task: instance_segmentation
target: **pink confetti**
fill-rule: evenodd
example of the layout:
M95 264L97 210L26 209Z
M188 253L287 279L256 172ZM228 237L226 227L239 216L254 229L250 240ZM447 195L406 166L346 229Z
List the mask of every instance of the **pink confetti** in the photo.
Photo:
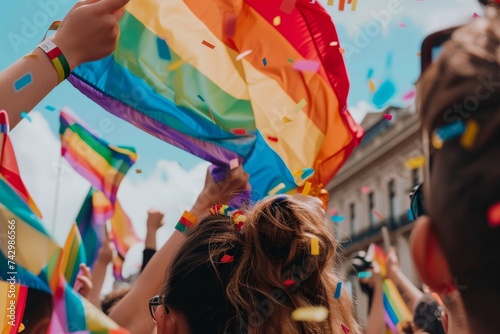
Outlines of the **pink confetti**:
M226 37L230 37L234 36L236 30L236 26L238 18L237 14L232 13L228 13L225 15L224 22L224 28L223 32Z
M290 287L294 285L295 285L295 281L291 279L288 279L283 282L283 283L286 287Z
M402 22L401 22L397 24L399 25L399 26L403 28L407 28L406 24Z
M393 116L389 114L384 114L383 118L390 121L391 119L392 121Z
M341 324L342 329L345 334L349 334L350 332L349 328L343 324Z
M226 254L221 258L221 262L224 263L230 263L234 261L234 256L233 256Z
M490 207L488 211L488 221L490 226L496 228L496 227L500 227L500 202L498 202Z
M304 60L296 60L293 65L293 69L300 71L317 72L320 66L320 62L318 61Z
M416 93L414 89L412 89L403 96L403 100L407 101L413 99L416 95Z
M474 13L472 17L474 18L472 19L476 19L480 17L477 13Z
M238 158L234 158L236 159L232 159L229 163L230 167L231 170L235 169L240 166Z
M366 186L363 186L361 189L362 193L366 194L370 193L370 188Z

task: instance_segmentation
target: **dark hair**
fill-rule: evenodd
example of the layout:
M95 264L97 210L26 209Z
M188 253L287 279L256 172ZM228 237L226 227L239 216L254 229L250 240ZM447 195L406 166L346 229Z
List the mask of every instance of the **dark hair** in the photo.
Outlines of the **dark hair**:
M28 288L26 303L22 322L25 327L23 333L30 334L38 334L33 331L37 324L44 320L50 320L53 308L52 296L51 294L41 290L30 288Z
M418 302L413 315L413 320L416 327L430 334L445 334L444 328L441 319L441 308L438 303L431 294L424 294Z
M333 297L338 280L333 271L336 244L332 228L321 213L304 200L286 196L269 198L257 203L247 214L247 219L243 228L243 234L239 233L230 219L222 216L211 216L203 219L195 229L191 231L172 264L163 293L168 306L185 314L193 334L244 333L343 333L341 324L349 327L352 333L360 333L352 315L352 306L346 293L336 300ZM293 321L290 313L299 306L322 306L330 310L328 320L318 323ZM311 237L319 238L320 255L311 257ZM225 254L234 257L233 262L221 263L221 259ZM294 280L294 286L285 286L284 280Z
M425 180L426 192L426 210L430 217L440 245L446 256L450 269L458 284L466 287L461 292L468 313L476 315L478 320L489 314L483 311L493 306L477 297L478 293L489 298L500 297L500 286L497 281L500 270L500 229L489 226L488 211L495 203L500 202L500 93L499 89L500 75L500 13L497 6L486 7L485 17L479 18L454 33L451 40L446 44L439 59L423 75L419 83L418 108L421 114L423 127L430 143L432 134L435 130L453 122L476 122L479 130L471 148L465 148L461 143L461 136L445 142L443 146L432 153L431 180Z
M129 287L121 287L110 292L109 294L105 295L105 296L101 302L101 308L103 312L107 315L109 315L111 308L115 305L129 292L131 288Z

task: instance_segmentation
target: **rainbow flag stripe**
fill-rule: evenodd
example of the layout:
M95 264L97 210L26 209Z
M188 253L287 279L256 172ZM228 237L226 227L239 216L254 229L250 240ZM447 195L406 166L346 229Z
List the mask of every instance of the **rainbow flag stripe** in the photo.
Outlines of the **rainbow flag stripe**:
M0 333L3 334L17 334L23 318L28 290L26 286L18 284L11 284L10 282L0 281Z
M42 217L41 213L22 181L19 170L14 150L8 134L9 130L9 124L7 114L4 110L0 110L0 172L18 194L40 218Z
M60 136L62 145L62 149L61 153L75 170L87 179L91 183L93 187L103 192L112 205L116 199L116 195L119 185L127 172L137 159L138 157L134 149L129 147L118 147L110 145L93 133L66 108L60 115ZM111 211L103 214L111 215Z
M236 158L244 163L244 168L251 176L250 181L255 192L264 196L279 183L285 184L283 191L292 191L304 183L295 183L292 172L299 169L314 168L316 174L309 180L315 186L329 182L362 138L363 131L351 118L346 106L349 83L334 24L319 2L311 4L309 0L299 0L284 13L280 8L283 0L244 0L237 6L229 6L222 0L203 1L191 0L145 0L130 2L120 23L121 34L114 54L102 60L79 66L70 77L72 84L108 111L147 132L218 166L229 167L230 161ZM317 71L301 70L299 64L303 59L317 64ZM235 27L228 29L231 20L225 18L228 13L238 17ZM274 26L273 21L276 16L281 16L281 23Z
M86 265L92 268L94 263L97 258L98 252L102 244L101 240L105 239L104 230L104 226L96 223L94 218L93 195L95 189L91 188L84 201L76 219L76 222L84 245L85 253Z
M70 286L74 286L78 273L80 270L79 266L83 263L86 265L85 250L80 233L78 227L76 223L74 223L71 228L64 246L63 251L62 263L61 268L65 278L68 282Z

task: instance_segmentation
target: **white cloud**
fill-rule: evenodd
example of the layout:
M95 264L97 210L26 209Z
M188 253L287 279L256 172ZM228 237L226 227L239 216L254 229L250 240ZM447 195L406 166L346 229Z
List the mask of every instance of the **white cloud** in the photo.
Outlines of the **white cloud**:
M53 134L47 121L40 112L34 111L29 114L31 122L25 120L18 125L11 134L13 143L20 169L21 175L32 196L42 212L47 230L53 231L53 235L60 245L64 244L71 225L78 213L85 197L90 187L89 183L71 168L64 159L60 159L60 141ZM201 163L188 172L182 169L178 163L159 159L152 174L144 177L137 182L132 182L126 178L122 182L118 193L118 197L124 209L131 219L137 232L140 237L145 237L147 212L149 208L155 208L165 213L165 226L157 232L158 248L165 242L174 230L175 225L183 210L188 209L193 205L198 194L202 189L208 163ZM124 274L127 275L137 271L142 259L142 245L137 245L131 249L124 265ZM61 169L59 176L59 192L57 198L57 219L54 226L54 207L59 165ZM111 291L112 279L109 270L103 292Z
M356 122L356 123L360 124L366 115L367 113L376 111L376 109L366 101L362 100L360 101L359 101L357 105L353 106L349 106L348 109L351 115Z

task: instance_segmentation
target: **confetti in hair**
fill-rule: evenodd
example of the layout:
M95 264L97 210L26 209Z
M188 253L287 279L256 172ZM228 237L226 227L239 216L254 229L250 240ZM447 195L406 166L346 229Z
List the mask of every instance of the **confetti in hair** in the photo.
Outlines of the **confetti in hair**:
M339 299L341 294L342 286L342 282L338 282L336 288L334 296L335 299Z
M320 254L319 239L316 237L312 237L311 240L311 255L312 255L316 256Z
M328 309L323 306L318 306L316 307L300 307L292 312L292 319L296 321L321 322L326 320L328 316Z
M490 226L495 228L500 227L500 202L498 202L490 207L487 214L488 220L488 222Z

